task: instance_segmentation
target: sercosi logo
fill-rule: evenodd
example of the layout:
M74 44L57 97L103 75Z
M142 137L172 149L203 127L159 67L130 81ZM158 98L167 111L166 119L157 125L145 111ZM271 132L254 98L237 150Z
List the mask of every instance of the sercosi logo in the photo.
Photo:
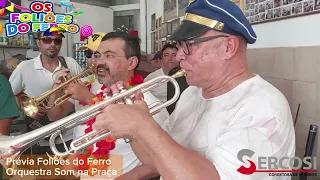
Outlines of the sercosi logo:
M270 176L274 176L275 174L273 173L281 173L282 175L286 175L291 176L298 175L298 173L300 173L310 176L316 176L317 168L317 158L315 157L307 157L303 158L295 157L283 157L279 159L280 158L274 157L258 157L258 159L257 163L254 163L254 162L250 160L245 160L251 165L248 167L242 166L237 169L238 172L245 175L250 175L257 172L268 172ZM246 163L243 158L246 157L251 158L255 153L254 151L247 149L243 149L238 152L237 157L241 162Z

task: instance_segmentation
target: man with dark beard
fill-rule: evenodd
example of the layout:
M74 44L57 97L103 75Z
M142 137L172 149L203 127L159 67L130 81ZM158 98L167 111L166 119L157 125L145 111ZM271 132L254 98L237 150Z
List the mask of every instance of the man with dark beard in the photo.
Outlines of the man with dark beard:
M60 70L64 67L68 67L71 75L75 75L81 72L82 70L78 63L74 59L70 57L64 57L58 56L61 48L64 35L60 34L51 36L44 35L44 32L39 32L36 37L36 42L38 47L41 54L37 57L30 60L22 61L13 72L9 80L11 84L13 92L18 102L19 107L21 105L17 97L23 93L30 97L37 97L49 90L53 88L54 74ZM51 122L47 119L47 113L43 107L39 107L39 113L37 114L35 119L27 116L24 118L27 125L27 131L31 131L47 124ZM45 155L47 153L51 154L52 153L47 140L43 140L29 149L24 153L29 154L41 154ZM72 141L72 130L63 133L64 140L68 143ZM62 141L59 138L56 143L58 148L63 150L64 148Z
M86 48L92 50L94 55L87 61L95 64L98 82L108 89L108 87L118 81L132 81L136 77L135 72L138 66L141 57L140 42L139 38L126 33L118 31L120 32L111 32L102 37L95 37L95 43L92 43L92 37L89 38ZM114 149L110 150L109 154L114 155L121 155L123 158L122 169L117 169L117 172L121 172L125 173L128 172L141 164L140 162L132 150L129 143L125 143L124 139L120 139L116 141ZM81 101L84 106L83 108L90 107L91 100L95 95L104 90L102 89L96 89L102 87L95 84L91 86L90 92L87 88L87 92L80 90L80 88L72 88L77 84L72 84L66 88L66 93L76 100ZM68 109L72 106L70 102L66 102L59 108L55 108L55 112L51 111L49 117L55 118L55 120L68 113ZM165 108L157 114L153 116L155 120L160 126L164 126L163 121L169 117L169 115ZM84 135L88 126L85 124L74 128L74 139ZM160 101L149 92L144 94L145 100L148 104ZM57 84L60 83L59 78L68 74L62 71L57 77ZM91 46L96 43L100 44L98 48ZM81 179L85 178L85 176L81 174ZM74 158L74 156L70 156L69 159ZM97 151L96 146L93 151ZM75 167L66 167L72 169ZM79 98L80 96L85 98ZM95 93L90 93L95 91Z

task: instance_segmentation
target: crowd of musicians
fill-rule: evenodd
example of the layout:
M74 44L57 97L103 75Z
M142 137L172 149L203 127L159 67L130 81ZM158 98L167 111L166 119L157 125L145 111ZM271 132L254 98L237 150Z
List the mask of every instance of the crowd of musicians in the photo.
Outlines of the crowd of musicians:
M72 141L93 130L110 129L112 137L108 139L115 144L108 151L95 144L93 150L108 155L123 155L123 174L115 180L131 180L150 179L181 180L278 179L285 179L285 177L270 177L268 173L255 173L248 175L236 171L247 162L241 156L248 156L252 162L257 163L258 156L269 157L293 157L295 153L295 136L290 108L286 99L281 92L257 74L249 72L246 60L247 44L254 44L258 37L239 8L229 0L197 0L189 2L184 20L178 28L170 37L171 43L166 44L160 52L156 53L152 62L160 68L142 80L137 72L137 68L141 59L140 38L121 31L107 32L96 32L88 38L87 44L78 49L85 51L88 66L94 67L95 78L90 82L90 78L70 83L64 88L52 94L48 99L48 104L53 104L63 93L69 95L69 99L61 104L47 109L43 105L39 106L39 111L34 117L24 116L29 131L35 131L40 127L92 106L98 98L120 94L123 90L151 80L159 76L172 75L180 69L184 70L185 76L176 79L180 87L180 96L178 101L169 107L161 109L158 113L150 114L148 105L158 101L165 102L173 96L174 87L170 82L146 92L135 91L135 98L131 104L120 103L116 102L105 107L91 124L85 123L62 133L63 138L57 139L56 146L60 152L65 151L65 145L69 146ZM23 107L18 98L25 94L29 97L39 97L45 92L64 83L64 77L72 77L84 71L73 58L58 56L64 37L63 33L48 37L41 32L35 37L41 53L38 57L20 63L10 77L9 81L0 74L0 134L9 135L12 120L20 115L19 110ZM23 154L27 155L38 154L53 154L47 138L29 148ZM238 154L242 149L252 150L255 154ZM77 168L73 166L65 166L66 169ZM76 158L70 155L69 159ZM85 178L80 175L80 180Z

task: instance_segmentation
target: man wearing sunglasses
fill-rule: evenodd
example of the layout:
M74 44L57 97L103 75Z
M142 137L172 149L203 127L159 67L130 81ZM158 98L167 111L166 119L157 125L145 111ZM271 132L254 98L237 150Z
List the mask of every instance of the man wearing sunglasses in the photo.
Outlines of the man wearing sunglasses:
M192 179L197 180L209 180L276 179L291 179L291 176L269 176L269 173L255 171L269 166L259 157L269 157L275 159L289 159L295 156L295 136L291 112L287 100L281 92L258 75L250 72L246 60L247 44L253 44L257 38L253 29L239 7L230 0L190 0L184 20L175 32L169 37L180 44L177 54L181 68L186 71L186 81L191 86L183 92L174 112L166 121L167 133L154 122L143 99L136 100L133 105L123 105L113 104L104 108L103 113L97 116L94 129L109 129L116 138L132 137L131 145L134 151L141 161L143 165L128 173L128 177L133 177L137 174L151 174L157 172L161 175L163 179L178 180ZM280 163L274 162L280 167L291 168L290 161ZM120 82L111 87L120 87L124 85Z
M40 55L30 60L22 61L13 72L9 80L11 84L14 94L18 96L23 93L30 97L37 97L49 90L53 88L54 74L64 67L68 67L71 75L75 75L81 72L82 70L78 63L74 59L70 57L63 57L59 56L59 54L64 36L63 34L48 36L42 32L38 32L36 36L36 41L38 48L39 46ZM27 125L27 131L31 131L52 122L47 118L47 113L42 106L39 106L40 111L35 119L25 116L25 120ZM52 154L49 144L48 140L43 140L26 151L25 154L41 154L45 155L47 153ZM68 144L72 139L72 135L73 131L71 130L63 134L64 139ZM59 149L63 150L64 148L62 141L59 138L56 142Z

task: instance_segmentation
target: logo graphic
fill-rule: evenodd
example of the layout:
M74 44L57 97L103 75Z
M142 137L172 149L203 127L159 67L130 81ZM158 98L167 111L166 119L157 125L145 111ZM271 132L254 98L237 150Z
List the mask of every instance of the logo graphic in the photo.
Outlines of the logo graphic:
M249 160L247 161L250 163L250 167L241 166L241 167L237 169L237 171L243 174L250 175L248 174L253 174L255 172L256 168L256 166L254 162ZM250 159L254 154L255 152L252 151L248 149L244 149L240 150L237 156L240 161L244 163L246 163L243 161L243 157L248 156Z
M0 5L1 7L5 7L6 1L7 0L0 0Z
M79 32L80 27L76 24L73 24L73 16L69 14L60 14L54 12L54 4L51 2L45 2L35 1L30 4L30 12L9 13L9 19L5 26L6 32L6 36L9 38L15 36L19 34L25 34L31 32L39 32L39 31L43 32L54 27L58 27L61 29L57 31L71 33L73 34ZM50 33L54 32L49 30L49 34Z
M306 157L302 158L296 157L280 157L282 158L274 157L261 157L261 156L254 159L257 159L256 163L251 160L247 160L246 159L247 163L244 161L244 157L252 158L255 153L254 151L247 149L243 149L238 152L237 157L241 162L251 165L249 167L241 166L237 169L238 172L245 175L250 175L257 172L265 172L271 173L268 175L275 175L272 173L280 173L285 176L286 175L288 176L297 175L297 173L303 173L302 175L306 174L309 176L318 175L316 174L317 170L317 158L315 157ZM309 174L312 173L311 175Z
M85 26L81 27L80 34L81 32L81 36L88 37L92 35L93 31L92 27L87 25L83 25Z

